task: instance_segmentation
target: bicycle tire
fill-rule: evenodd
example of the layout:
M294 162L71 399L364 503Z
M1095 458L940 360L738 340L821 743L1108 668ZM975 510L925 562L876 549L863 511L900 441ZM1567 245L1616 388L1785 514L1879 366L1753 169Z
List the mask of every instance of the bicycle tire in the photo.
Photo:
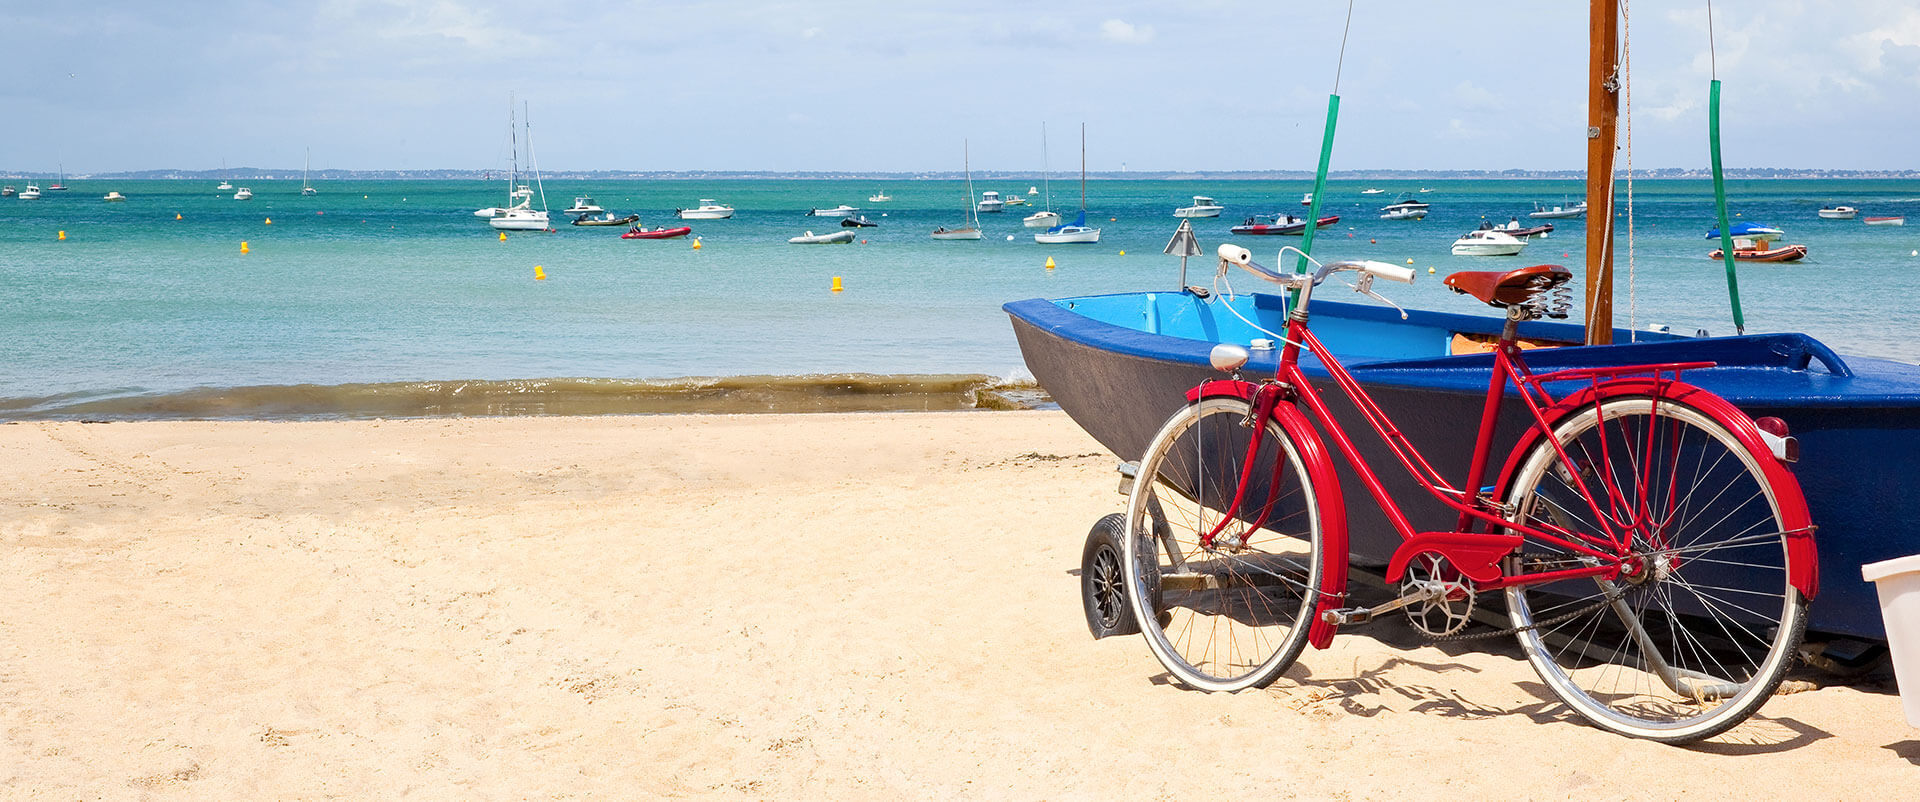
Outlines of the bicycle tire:
M1130 499L1122 542L1129 601L1149 648L1173 677L1192 689L1219 692L1266 686L1288 669L1306 644L1317 603L1323 557L1320 494L1306 470L1298 448L1275 421L1248 427L1249 405L1239 398L1209 398L1182 408L1162 426L1143 457ZM1225 514L1238 487L1250 435L1263 438L1240 513L1227 521Z
M1773 455L1750 451L1716 415L1673 399L1646 394L1602 395L1554 424L1553 435L1576 468L1570 471L1547 438L1530 445L1505 496L1516 520L1544 521L1587 535L1601 532L1599 517L1575 487L1575 472L1597 497L1617 490L1625 500L1606 514L1644 527L1632 536L1619 580L1581 579L1506 589L1509 616L1529 661L1551 692L1582 718L1615 733L1669 743L1687 743L1720 734L1751 717L1777 689L1805 632L1807 602L1794 586L1781 502L1799 489L1774 485L1760 466ZM1595 564L1598 559L1528 536L1515 569L1533 572ZM1534 626L1588 607L1564 621Z

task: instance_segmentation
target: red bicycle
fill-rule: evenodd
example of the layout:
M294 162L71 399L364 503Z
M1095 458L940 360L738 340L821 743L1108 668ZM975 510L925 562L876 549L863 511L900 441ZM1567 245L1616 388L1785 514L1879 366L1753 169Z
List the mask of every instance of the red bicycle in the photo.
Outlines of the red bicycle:
M1775 692L1800 643L1817 576L1813 524L1789 465L1798 447L1777 419L1757 422L1718 396L1679 380L1684 371L1713 366L1701 361L1531 373L1517 343L1517 324L1540 317L1566 317L1567 302L1548 295L1572 277L1559 265L1453 274L1446 285L1508 312L1496 351L1474 455L1461 485L1447 483L1310 330L1312 290L1333 273L1356 272L1363 293L1375 278L1411 283L1413 271L1378 262L1335 262L1309 274L1283 275L1254 264L1244 247L1220 247L1220 274L1235 264L1298 293L1283 334L1276 380L1252 382L1239 378L1249 352L1231 344L1214 348L1213 364L1233 377L1200 384L1154 437L1137 469L1120 538L1126 602L1156 657L1182 684L1207 691L1262 687L1280 676L1309 644L1325 649L1337 629L1398 609L1431 638L1458 637L1481 594L1500 591L1511 632L1551 692L1586 720L1619 734L1677 743L1713 736L1745 720ZM1303 350L1311 354L1427 493L1458 514L1451 531L1416 531L1298 365ZM1347 607L1348 553L1344 494L1323 431L1403 539L1385 570L1399 597L1370 608ZM1532 425L1491 478L1493 433L1510 386L1524 405Z

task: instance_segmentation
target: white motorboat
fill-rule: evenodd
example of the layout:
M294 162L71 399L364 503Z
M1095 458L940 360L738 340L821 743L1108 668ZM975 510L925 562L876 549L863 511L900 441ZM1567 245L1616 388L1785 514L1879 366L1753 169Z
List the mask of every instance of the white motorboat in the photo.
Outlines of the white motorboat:
M1017 193L1008 193L1003 198L1004 205L1008 207L1025 206L1029 205L1027 198Z
M540 177L531 140L530 113L526 115L529 119L525 128L525 136L528 142L529 163L534 175L534 184L539 187L541 209L532 209L533 191L528 186L518 184L518 140L519 136L510 95L509 133L511 160L507 183L509 190L509 207L497 211L489 220L490 227L500 230L529 231L552 231L545 199L543 182Z
M1177 208L1172 214L1177 218L1208 218L1219 217L1224 207L1216 203L1214 198L1203 196L1193 196L1193 203L1185 207Z
M1083 122L1082 129L1082 160L1081 205L1079 213L1073 223L1055 226L1034 235L1035 242L1042 244L1083 244L1098 243L1102 230L1086 225L1086 174L1085 127Z
M998 213L1004 210L1005 203L997 191L988 190L981 192L980 199L976 205L976 211L982 213Z
M111 191L102 197L104 202L123 202L127 200L125 196L116 191Z
M11 185L0 187L0 197L15 197L18 193L17 189Z
M681 219L727 219L732 217L735 211L734 207L719 204L713 199L700 199L697 207L693 209L680 209L675 212L676 216Z
M1534 211L1529 213L1529 218L1544 219L1570 218L1582 216L1587 212L1587 205L1584 200L1577 203L1565 203L1547 207L1543 204L1536 203Z
M1061 218L1058 213L1043 210L1023 218L1023 225L1028 228L1049 228L1059 225Z
M1904 216L1883 216L1881 217L1867 217L1862 219L1865 225L1874 226L1904 226ZM27 197L24 193L20 197Z
M27 200L38 199L42 197L42 192L40 187L34 184L29 183L18 195L18 199Z
M878 203L887 202L892 200L891 196L886 194L883 189L867 199L871 203Z
M229 191L234 189L234 186L228 180L222 180L220 184L215 188L220 191Z
M1360 194L1367 195L1373 195L1384 194L1386 190L1375 188L1369 188L1363 190Z
M812 209L807 212L807 217L852 217L854 213L860 211L843 203L830 209Z
M1461 256L1509 256L1521 254L1528 242L1494 229L1479 229L1471 232L1455 241L1451 247L1451 254Z
M1301 201L1301 206L1311 206L1314 196L1313 192L1308 192L1303 194Z
M791 244L845 244L853 242L856 237L855 231L847 230L817 235L810 231L801 236L792 237L787 241Z
M1423 194L1433 191L1429 188L1423 187L1417 192Z
M967 198L966 196L967 224L952 229L941 225L929 235L935 240L979 240L984 237L978 226L978 208L975 201L970 172L970 143L963 139L963 167L966 177Z
M1858 210L1854 207L1846 206L1831 206L1821 208L1818 212L1818 216L1822 219L1848 220L1855 219Z
M571 207L563 211L563 214L572 215L586 215L599 214L605 212L604 208L595 203L594 199L588 196L579 196L574 199Z
M233 200L240 201L249 200L253 198L253 194L250 188L240 186L233 196Z
M1391 207L1385 207L1378 219L1387 220L1416 220L1423 219L1430 211L1423 205L1408 207L1395 206Z

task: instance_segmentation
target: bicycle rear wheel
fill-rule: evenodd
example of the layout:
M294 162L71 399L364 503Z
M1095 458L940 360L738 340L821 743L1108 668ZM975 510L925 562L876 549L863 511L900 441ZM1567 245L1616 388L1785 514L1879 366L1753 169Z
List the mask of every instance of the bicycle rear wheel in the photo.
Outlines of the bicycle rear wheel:
M1616 531L1633 531L1616 580L1585 578L1507 589L1509 615L1530 662L1553 693L1581 716L1606 730L1664 742L1683 743L1717 735L1750 717L1777 689L1805 632L1806 601L1788 581L1790 557L1780 499L1798 488L1773 486L1759 464L1772 455L1751 453L1715 416L1674 400L1641 396L1608 398L1557 423L1554 435L1574 465L1570 472L1546 439L1534 445L1517 470L1507 498L1518 520L1549 524L1606 541L1598 516L1576 487L1575 476L1607 507ZM1529 537L1512 573L1535 573L1603 564L1604 560ZM1622 502L1608 505L1609 492Z
M1189 405L1171 417L1152 441L1142 461L1129 502L1123 562L1134 616L1154 654L1171 674L1186 686L1207 691L1232 691L1268 685L1292 664L1305 644L1315 610L1321 558L1321 522L1317 494L1293 442L1275 422L1249 425L1249 404L1237 398L1216 398ZM1262 438L1247 472L1250 441ZM1241 476L1248 477L1242 494Z

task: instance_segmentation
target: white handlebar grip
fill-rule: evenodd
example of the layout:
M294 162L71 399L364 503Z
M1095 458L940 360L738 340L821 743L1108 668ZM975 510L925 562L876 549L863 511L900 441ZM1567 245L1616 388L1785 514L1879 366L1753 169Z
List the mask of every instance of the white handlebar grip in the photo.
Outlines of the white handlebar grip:
M1379 278L1406 284L1412 284L1415 279L1415 271L1411 269L1376 261L1363 261L1365 271Z
M1251 263L1252 255L1250 251L1243 247L1229 243L1223 243L1218 247L1217 252L1220 259L1237 265L1245 266Z

